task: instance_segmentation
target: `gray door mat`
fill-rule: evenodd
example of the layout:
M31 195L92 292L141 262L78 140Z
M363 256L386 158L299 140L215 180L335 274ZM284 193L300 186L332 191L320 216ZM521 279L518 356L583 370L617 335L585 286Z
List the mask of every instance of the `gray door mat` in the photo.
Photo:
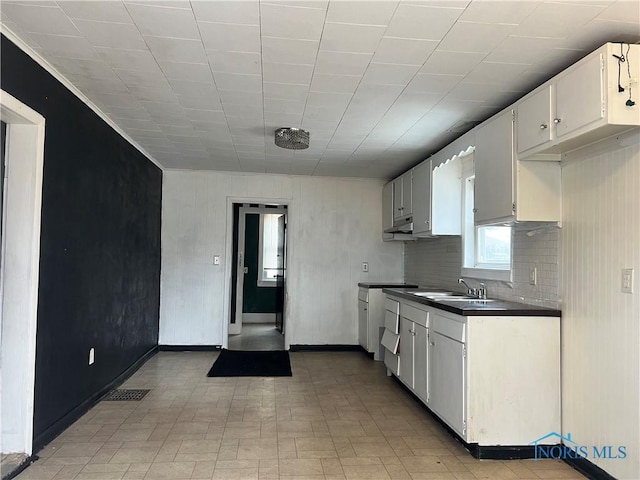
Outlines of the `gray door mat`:
M139 401L143 399L150 390L148 389L115 389L108 394L103 399L103 401Z

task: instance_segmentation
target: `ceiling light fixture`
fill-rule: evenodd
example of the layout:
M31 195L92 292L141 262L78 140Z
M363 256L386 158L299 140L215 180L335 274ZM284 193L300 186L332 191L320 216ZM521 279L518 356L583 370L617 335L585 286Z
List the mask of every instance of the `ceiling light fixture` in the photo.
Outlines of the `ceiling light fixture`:
M308 131L296 128L287 127L285 128L280 128L275 131L275 145L285 149L298 150L309 148L309 141L310 135Z

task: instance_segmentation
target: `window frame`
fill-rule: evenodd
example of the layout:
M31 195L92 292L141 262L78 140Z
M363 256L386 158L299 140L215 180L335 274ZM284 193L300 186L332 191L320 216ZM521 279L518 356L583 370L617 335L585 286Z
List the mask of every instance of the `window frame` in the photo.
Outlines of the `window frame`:
M277 287L277 279L267 279L263 278L264 270L263 262L264 258L264 223L265 215L286 215L286 212L278 211L271 212L260 212L259 217L258 261L257 284L258 287Z

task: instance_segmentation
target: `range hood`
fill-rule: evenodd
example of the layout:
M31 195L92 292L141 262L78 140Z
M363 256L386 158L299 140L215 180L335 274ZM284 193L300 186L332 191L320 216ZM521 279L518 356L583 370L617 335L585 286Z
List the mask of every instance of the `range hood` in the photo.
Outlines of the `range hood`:
M412 233L413 229L413 223L412 216L408 216L400 219L395 220L392 227L384 230L384 233L393 233L391 234L400 233Z

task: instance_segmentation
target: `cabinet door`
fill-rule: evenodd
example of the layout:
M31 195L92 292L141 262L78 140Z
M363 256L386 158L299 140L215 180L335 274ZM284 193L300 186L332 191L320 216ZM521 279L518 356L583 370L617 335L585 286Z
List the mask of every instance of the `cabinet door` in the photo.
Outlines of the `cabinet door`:
M422 163L413 169L412 196L413 230L413 234L417 234L429 232L431 228L431 162L427 161Z
M466 378L464 352L464 344L432 331L430 335L431 342L429 346L429 405L432 410L453 429L464 438L466 427L465 423L466 417L465 413L466 403Z
M400 323L400 377L407 386L413 389L414 385L414 322L411 321L401 316Z
M383 187L382 198L382 219L383 231L392 228L393 226L394 209L393 204L393 183L389 182Z
M474 154L475 174L474 201L475 223L481 223L500 218L508 217L513 215L514 196L513 180L514 158L513 133L513 111L509 110L478 128L476 135L476 149Z
M410 216L412 213L412 184L413 180L412 171L411 170L402 175L402 201L403 211L402 209L403 216Z
M556 129L556 136L559 138L591 123L601 120L604 116L604 88L602 58L602 54L595 56L578 67L559 78L556 84L556 113L553 121Z
M403 180L401 176L392 181L393 189L393 216L394 220L403 218Z
M541 145L551 140L552 125L551 112L551 87L549 86L520 103L517 108L517 151L520 153Z
M415 332L414 341L414 393L424 401L428 401L428 328L416 323L414 325Z
M365 350L370 351L368 343L368 303L359 299L359 314L358 316L359 320L359 324L358 337L359 343Z

